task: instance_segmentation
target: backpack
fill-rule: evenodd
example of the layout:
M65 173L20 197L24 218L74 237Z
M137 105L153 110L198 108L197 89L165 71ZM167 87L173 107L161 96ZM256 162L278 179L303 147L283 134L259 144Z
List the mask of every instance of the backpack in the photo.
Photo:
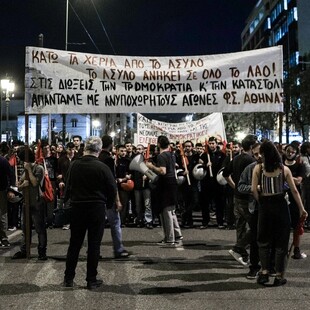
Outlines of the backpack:
M52 184L48 175L46 165L44 159L44 176L42 181L40 185L40 189L42 193L41 195L44 199L46 202L50 202L54 201L54 190Z

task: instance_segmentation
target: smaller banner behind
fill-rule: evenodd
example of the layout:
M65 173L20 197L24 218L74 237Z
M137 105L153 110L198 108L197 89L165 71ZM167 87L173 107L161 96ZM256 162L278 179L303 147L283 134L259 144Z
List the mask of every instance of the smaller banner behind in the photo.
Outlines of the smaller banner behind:
M198 142L204 143L207 138L211 136L217 137L219 141L226 141L226 136L222 113L213 113L197 121L174 123L168 123L155 120L151 120L138 113L137 116L137 132L134 144L140 144L147 146L148 143L153 144L157 144L157 137L164 134L172 142L178 141L183 143L187 140L191 140L194 144Z
M126 113L130 112L149 113L185 113L200 112L204 113L223 112L283 112L282 95L282 77L283 71L282 46L268 48L235 53L212 55L169 57L137 57L89 54L34 47L26 47L25 106L25 112L31 114L66 113Z

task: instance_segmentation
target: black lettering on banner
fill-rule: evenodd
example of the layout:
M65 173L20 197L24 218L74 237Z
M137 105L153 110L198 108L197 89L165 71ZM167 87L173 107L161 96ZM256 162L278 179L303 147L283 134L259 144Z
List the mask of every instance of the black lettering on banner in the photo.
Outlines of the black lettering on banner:
M93 81L94 80L74 79L60 79L59 82L59 89L72 90L94 90Z
M236 91L232 91L230 92L226 92L223 94L223 98L226 102L227 104L231 104L236 105L241 103L236 101L236 96L237 92Z
M197 80L197 72L192 70L187 70L187 75L188 73L187 80Z
M152 63L151 64L152 69L157 69L161 68L161 64L160 63L157 59L153 58L151 58L148 60Z
M202 78L205 79L215 78L216 79L220 79L222 75L222 73L220 69L204 69L202 73Z
M248 69L247 77L269 77L273 71L273 74L275 69L275 64L273 63L272 69L268 68L270 67L266 65L262 67L258 66L260 65L253 66L249 66Z
M116 67L116 65L115 61L111 58L107 57L103 57L91 55L85 55L85 59L83 63L83 64L87 64L97 66L112 67Z
M96 71L92 68L86 68L87 73L88 71L89 78L94 80L95 79L97 78L97 74Z
M261 90L266 89L270 90L278 88L282 88L282 83L283 85L282 79L268 80L270 79L233 79L232 82L233 89L256 89Z
M78 59L75 53L69 53L70 58L69 59L69 64L72 65L76 64L77 65L79 64Z
M181 77L180 72L179 70L175 71L163 71L157 70L149 71L145 70L143 74L143 80L148 80L152 81L156 80L163 81L180 81Z
M276 92L274 93L250 93L246 92L244 96L244 103L256 104L259 103L273 103L278 104L282 102L282 98L283 94L281 92L280 94Z
M88 105L99 106L99 102L98 104L99 98L99 94L87 94L87 103Z
M211 86L212 90L220 90L227 89L227 81L210 81Z
M240 71L236 68L238 67L230 67L229 69L231 73L231 77L235 77L235 78L239 77L240 73Z
M129 59L131 60L125 59L125 62L124 67L127 68L144 68L144 62L142 60L138 59Z
M41 51L33 50L32 53L32 63L58 63L58 54L53 51Z
M53 89L52 84L52 78L38 77L31 77L31 83L30 88L34 88L34 89L38 88L45 89Z
M82 105L82 94L77 93L77 94L70 95L68 94L55 93L53 94L46 94L42 95L38 94L32 94L32 107L40 107L56 105Z
M117 69L112 69L112 68L108 70L104 69L103 68L103 72L102 79L113 80L127 80L131 81L135 79L136 77L135 73L132 71L121 70Z
M153 83L133 82L135 83L129 82L122 82L122 83L124 87L125 91L130 91L132 90L136 92L138 91L153 92L192 92L192 88L190 84L191 83Z
M207 93L209 94L199 95L194 94L184 95L183 98L183 106L197 106L216 105L218 104L216 96L216 93Z
M201 58L195 59L179 58L175 58L177 59L169 59L168 68L174 68L178 69L185 68L200 68L204 66L204 63L202 59Z
M109 95L105 96L104 101L104 103L106 107L113 106L127 106L131 107L138 106L155 106L153 107L160 106L177 106L177 104L175 100L177 96L176 94L160 95L140 95L136 96L130 95L118 95L114 94L116 95Z
M104 81L100 81L101 87L102 90L105 91L116 91L116 82L110 82ZM126 81L125 83L127 83ZM129 81L128 83L130 83Z

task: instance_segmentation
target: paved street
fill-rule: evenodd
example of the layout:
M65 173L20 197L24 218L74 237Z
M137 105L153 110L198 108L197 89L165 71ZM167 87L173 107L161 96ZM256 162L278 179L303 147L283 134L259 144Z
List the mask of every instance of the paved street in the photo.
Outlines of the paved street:
M0 249L0 309L27 309L32 310L41 309L149 309L261 309L307 309L310 305L310 258L297 261L290 259L287 276L288 282L284 287L270 288L261 287L253 280L248 280L244 277L248 270L237 263L228 253L235 240L235 231L218 230L217 228L210 228L206 230L194 229L183 230L184 240L182 248L165 248L155 243L162 239L161 228L150 230L143 228L123 228L123 236L126 249L134 253L128 260L113 260L110 231L106 229L101 251L103 256L98 269L100 277L104 280L104 285L96 291L85 290L86 248L82 248L75 281L76 285L73 289L66 289L62 287L65 258L70 232L59 229L48 230L48 261L40 262L36 261L36 234L33 239L32 256L30 260L11 260L10 256L17 251L21 235L20 231L9 234L13 247L9 250ZM310 254L310 233L304 233L302 250Z

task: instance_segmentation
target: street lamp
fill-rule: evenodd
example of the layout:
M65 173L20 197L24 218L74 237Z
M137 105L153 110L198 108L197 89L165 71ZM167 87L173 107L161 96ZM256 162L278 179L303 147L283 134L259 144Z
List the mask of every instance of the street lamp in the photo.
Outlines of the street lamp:
M96 136L97 134L98 136L99 129L100 131L101 123L99 120L93 120L92 123L93 130L92 135Z
M14 91L15 87L15 83L10 81L9 79L2 79L1 82L1 112L2 110L2 92L6 93L5 94L6 110L6 141L8 144L9 140L9 127L8 129L9 121L9 112L10 94ZM1 130L1 135L2 133L2 128ZM1 117L2 119L2 115L1 113ZM13 94L12 96L14 96Z

